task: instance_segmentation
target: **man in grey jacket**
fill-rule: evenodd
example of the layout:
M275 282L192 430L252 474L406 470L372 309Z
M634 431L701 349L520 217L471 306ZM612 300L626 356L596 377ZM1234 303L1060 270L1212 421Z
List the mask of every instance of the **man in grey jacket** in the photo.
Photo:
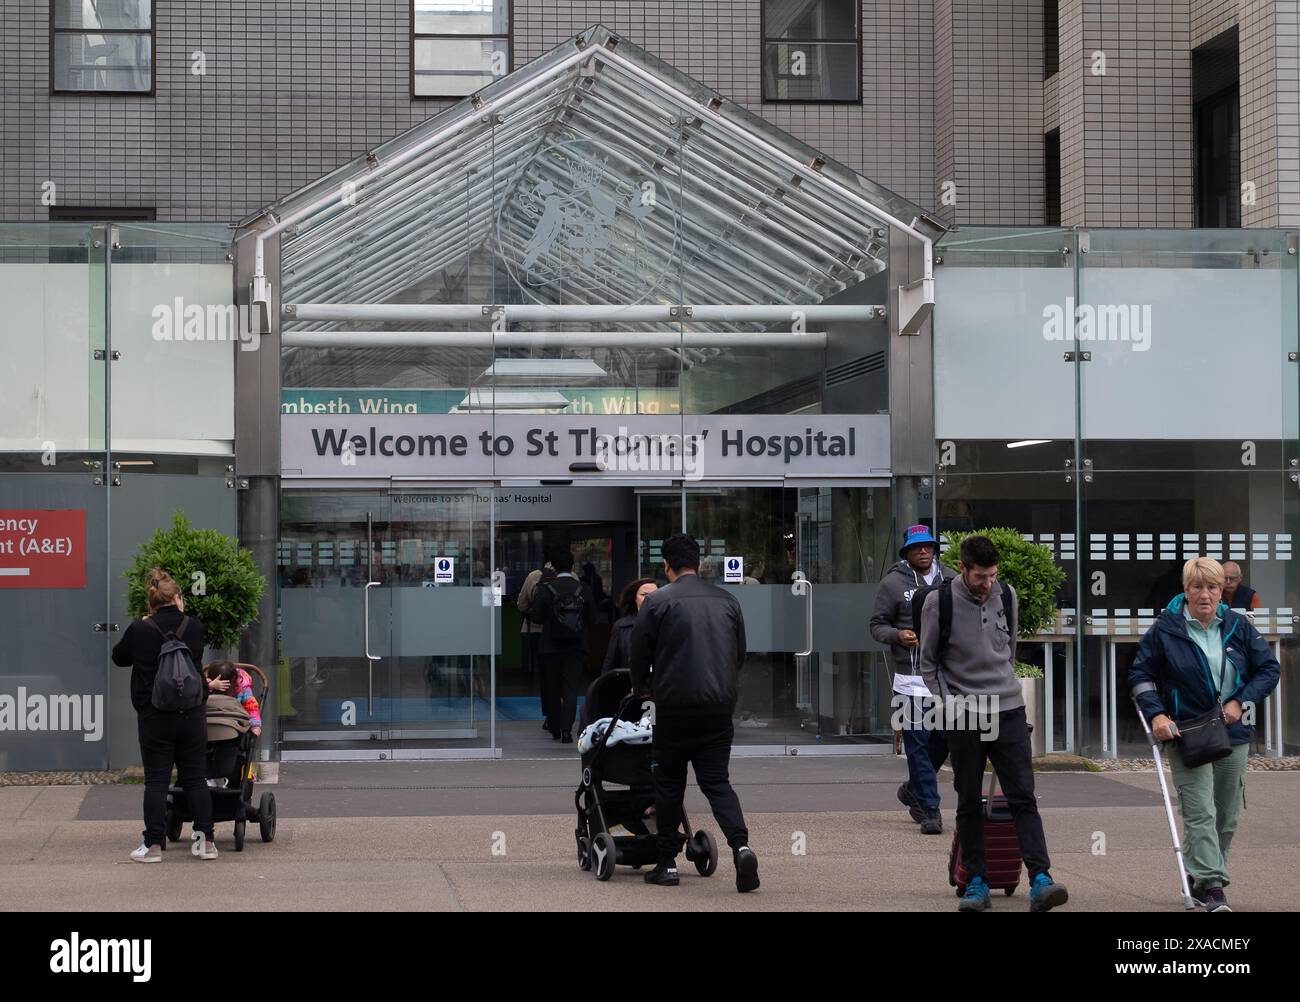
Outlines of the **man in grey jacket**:
M1014 820L1021 855L1030 878L1030 910L1043 912L1068 900L1066 888L1054 882L1034 790L1029 731L1021 692L1014 671L1018 613L1015 590L998 582L999 552L988 537L972 536L962 541L958 576L926 596L922 610L920 666L929 692L943 702L943 715L958 801L956 820L962 860L970 878L959 908L965 912L990 908L986 860L982 790L986 761L991 761ZM946 628L942 610L948 608Z
M953 572L936 560L937 542L924 524L908 527L900 554L901 560L890 568L879 585L870 626L872 639L890 647L897 676L918 676L918 639L912 623L912 598L918 590L954 577ZM921 712L909 712L917 707L917 701L908 697L905 682L896 678L894 703L903 705L902 738L908 765L908 781L898 787L897 797L908 809L913 820L919 823L923 834L941 834L943 830L937 772L947 758L948 750L943 731L929 728Z

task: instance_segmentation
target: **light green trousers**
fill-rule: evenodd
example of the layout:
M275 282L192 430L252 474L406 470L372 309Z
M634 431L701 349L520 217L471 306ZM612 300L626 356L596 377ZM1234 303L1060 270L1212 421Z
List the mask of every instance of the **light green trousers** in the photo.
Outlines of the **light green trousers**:
M1234 745L1232 755L1191 769L1184 766L1176 741L1165 744L1178 794L1183 824L1184 858L1188 871L1198 890L1229 886L1227 862L1244 797L1244 786L1249 745Z

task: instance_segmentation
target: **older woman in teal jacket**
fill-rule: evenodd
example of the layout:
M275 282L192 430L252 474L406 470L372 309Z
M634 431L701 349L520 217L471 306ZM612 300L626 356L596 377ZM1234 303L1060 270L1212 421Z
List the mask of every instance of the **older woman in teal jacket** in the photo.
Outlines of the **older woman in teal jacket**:
M1278 683L1281 669L1269 646L1248 618L1221 602L1225 574L1222 565L1210 558L1193 558L1183 568L1184 592L1173 599L1144 636L1128 676L1129 685L1156 738L1166 743L1183 819L1186 859L1193 896L1210 911L1229 911L1223 888L1228 885L1227 858L1243 801L1248 748L1257 708ZM1177 744L1178 724L1211 710L1221 703L1233 752L1229 756L1191 768L1184 763Z

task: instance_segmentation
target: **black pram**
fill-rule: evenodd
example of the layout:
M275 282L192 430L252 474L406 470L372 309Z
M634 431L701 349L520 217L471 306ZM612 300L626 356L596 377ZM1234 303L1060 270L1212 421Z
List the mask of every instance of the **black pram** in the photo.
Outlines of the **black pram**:
M597 732L589 748L581 753L582 781L574 796L577 813L576 839L579 868L592 871L603 882L612 876L616 863L636 868L657 863L658 853L653 805L655 801L651 765L653 752L651 743L607 743L618 721L639 722L643 712L642 699L633 699L630 671L618 670L602 674L590 686L586 695L587 720L594 722L608 717L608 723ZM691 828L684 808L681 821L687 836L684 854L704 877L716 871L718 856L715 840L703 829L690 836Z
M246 826L249 821L257 822L262 842L272 842L276 828L276 808L274 792L264 792L255 807L253 803L255 779L254 763L257 740L251 729L233 740L209 741L206 774L210 780L225 780L225 786L210 788L213 824L233 821L235 850L243 851ZM173 843L180 840L183 823L194 821L183 788L174 785L168 792L165 819L166 838ZM263 672L251 664L238 663L237 667L248 673L255 687L261 686L254 694L263 707L267 706L269 684Z

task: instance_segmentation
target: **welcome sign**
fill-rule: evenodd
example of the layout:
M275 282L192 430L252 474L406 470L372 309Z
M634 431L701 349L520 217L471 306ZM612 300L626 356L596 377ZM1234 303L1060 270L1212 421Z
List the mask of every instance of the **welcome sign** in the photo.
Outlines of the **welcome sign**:
M507 476L568 478L578 473L690 479L738 477L861 477L890 475L888 415L690 415L683 417L639 415L518 415L514 414L368 415L285 414L281 418L281 473L287 477L482 477Z

